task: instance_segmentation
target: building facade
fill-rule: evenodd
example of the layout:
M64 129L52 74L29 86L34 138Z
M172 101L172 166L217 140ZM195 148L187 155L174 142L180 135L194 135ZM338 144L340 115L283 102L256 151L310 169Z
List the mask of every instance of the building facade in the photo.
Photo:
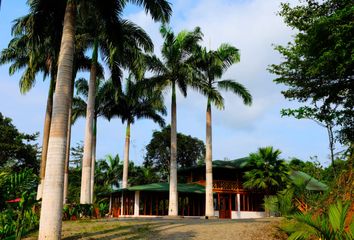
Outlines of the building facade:
M231 219L256 218L265 217L265 212L263 207L265 192L261 191L247 189L243 187L243 177L245 172L249 170L246 164L248 158L243 158L231 161L213 161L213 182L214 216L223 219ZM114 217L155 217L168 215L169 183L154 183L150 184L130 187L112 192L110 196L110 214ZM185 217L200 217L205 216L205 165L202 165L178 170L178 215ZM325 191L328 187L305 173L298 171L291 171L290 178L295 182L300 182L304 183L307 190L314 191Z
M243 174L246 170L243 166L246 160L245 158L232 161L213 161L213 181L214 203L214 215L220 218L231 219L264 217L265 213L263 207L264 192L250 190L243 188L242 184ZM168 215L169 183L155 183L151 184L130 187L116 191L111 194L110 206L112 217L148 217ZM178 170L178 185L177 189L178 193L178 215L185 217L201 217L205 215L205 165Z

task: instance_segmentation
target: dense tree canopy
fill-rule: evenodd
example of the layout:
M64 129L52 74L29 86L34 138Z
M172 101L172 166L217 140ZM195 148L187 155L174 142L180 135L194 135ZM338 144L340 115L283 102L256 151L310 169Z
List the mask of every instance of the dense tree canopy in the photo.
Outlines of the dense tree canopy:
M160 131L155 131L152 138L150 142L146 147L146 154L144 162L144 167L151 167L159 172L162 180L166 180L169 172L170 158L170 140L170 130L171 132L170 126L164 128ZM188 167L196 165L198 160L204 158L205 150L205 146L202 140L179 133L177 135L177 163L179 167Z
M280 76L274 81L280 84L284 84L289 88L282 92L288 100L297 100L308 105L316 114L314 115L319 121L324 122L331 120L339 129L339 138L342 142L347 143L354 141L354 62L354 9L352 0L329 0L325 1L311 0L306 0L303 4L293 7L288 4L282 4L280 14L284 19L285 23L297 31L294 41L285 46L277 46L276 49L286 60L281 63L270 67L271 72Z
M31 144L31 142L35 141L38 135L39 134L29 134L21 133L12 123L12 119L5 117L0 113L0 168L7 167L11 168L13 170L18 171L23 168L27 167L32 168L34 172L38 172L39 167L39 163L37 159L37 145Z

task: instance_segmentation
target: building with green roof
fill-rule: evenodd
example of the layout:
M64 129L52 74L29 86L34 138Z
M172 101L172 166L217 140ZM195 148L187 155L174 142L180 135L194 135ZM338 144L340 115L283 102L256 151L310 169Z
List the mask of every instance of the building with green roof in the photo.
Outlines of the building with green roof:
M232 219L243 218L255 218L264 217L263 201L265 193L261 191L246 189L242 185L244 173L248 170L247 163L248 157L229 161L217 160L213 161L213 177L214 209L215 217ZM121 216L126 217L161 216L168 215L169 183L153 183L151 184L133 186L123 189L119 189L111 193L110 208L111 214L115 217ZM180 169L178 172L179 182L177 188L179 202L178 204L179 208L178 212L181 217L205 216L205 165L199 165L188 168ZM307 190L316 191L325 191L328 187L305 173L298 171L291 171L290 178L296 183L300 183L304 184Z

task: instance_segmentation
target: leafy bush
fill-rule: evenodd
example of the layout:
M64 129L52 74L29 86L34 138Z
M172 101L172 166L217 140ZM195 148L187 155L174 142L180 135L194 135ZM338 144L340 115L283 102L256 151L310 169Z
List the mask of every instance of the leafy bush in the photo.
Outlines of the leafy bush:
M328 209L327 214L320 214L316 217L309 213L304 214L300 213L293 215L290 221L282 226L281 229L286 232L289 236L288 240L307 239L318 238L324 240L347 240L354 239L354 223L352 220L346 224L346 220L348 216L349 212L350 204L342 204L341 202L337 202L337 204L330 205Z
M91 204L81 204L79 205L78 205L81 218L91 218L93 215L93 205Z
M73 204L65 204L63 208L63 220L75 220L83 218L92 218L93 214L93 205L91 204L77 204L79 205Z
M2 186L5 193L5 197L6 201L10 200L19 199L19 201L9 203L5 201L1 204L7 207L0 213L0 239L9 238L21 239L21 236L37 228L39 224L39 216L34 210L37 203L36 196L36 191L35 191L37 179L36 175L30 169L26 169L18 173L8 174L4 174L1 182L5 184Z
M0 212L0 239L4 239L10 236L14 236L16 230L15 214L12 209L10 209L2 212Z
M106 202L102 202L99 204L99 208L100 216L102 217L109 212L109 204Z
M285 189L285 190L278 192L277 195L270 196L266 196L264 199L264 207L267 212L271 215L278 216L287 216L296 212L296 209L294 204L293 203L294 195L294 191L291 189Z

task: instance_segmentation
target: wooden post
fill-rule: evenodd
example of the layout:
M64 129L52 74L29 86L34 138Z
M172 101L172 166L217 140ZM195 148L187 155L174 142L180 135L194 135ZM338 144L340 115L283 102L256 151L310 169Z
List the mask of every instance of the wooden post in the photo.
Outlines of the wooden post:
M150 215L152 215L152 211L153 201L151 194L150 196Z
M232 207L231 204L232 206L231 200L232 200L231 196L231 192L229 195L229 210L230 218L232 218Z
M162 197L163 200L162 201L163 205L162 203L162 215L166 215L164 214L165 210L165 199Z
M145 195L144 200L144 215L146 215L146 199L147 199Z
M158 203L158 197L157 195L155 200L156 204L156 212L155 210L157 217L159 215L158 212L159 209L157 208L159 208Z
M219 212L220 215L220 193L218 193L218 204L217 202L218 206L217 204Z
M244 194L242 195L243 209L246 210L247 209L246 206L246 195Z

